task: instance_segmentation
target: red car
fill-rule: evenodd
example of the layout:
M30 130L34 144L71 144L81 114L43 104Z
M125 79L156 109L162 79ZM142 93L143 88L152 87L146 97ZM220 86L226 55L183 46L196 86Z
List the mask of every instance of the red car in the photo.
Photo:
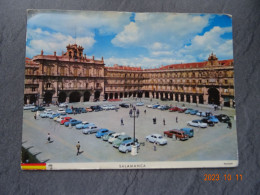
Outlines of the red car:
M188 108L179 108L178 112L181 113L185 112L187 109Z
M169 109L169 112L174 112L179 110L179 108L177 107L173 107Z
M174 130L164 131L164 136L166 136L172 138L174 136L176 137L174 138L181 140L185 140L189 139L189 136L183 131L176 129L172 129Z
M73 118L70 117L65 117L61 122L60 124L62 125L66 122L67 122L71 119Z

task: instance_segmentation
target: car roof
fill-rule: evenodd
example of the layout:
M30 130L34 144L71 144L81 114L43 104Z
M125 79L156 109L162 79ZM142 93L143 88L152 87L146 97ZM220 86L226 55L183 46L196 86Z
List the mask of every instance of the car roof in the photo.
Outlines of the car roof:
M191 128L181 128L181 130L194 130Z
M160 134L153 134L151 135L158 136L163 136Z

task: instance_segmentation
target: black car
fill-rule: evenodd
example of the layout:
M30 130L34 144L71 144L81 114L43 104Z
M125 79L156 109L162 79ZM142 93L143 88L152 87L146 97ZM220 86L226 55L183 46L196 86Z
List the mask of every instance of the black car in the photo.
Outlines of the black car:
M120 107L129 108L129 105L124 103L119 104Z
M220 114L215 116L220 122L228 123L230 120L229 116L228 116L224 114Z
M213 122L209 120L207 119L209 118L203 118L202 117L201 122L209 124L207 125L210 126L214 126L214 122Z
M104 110L99 106L98 105L96 106L91 106L90 108L94 111L96 112Z

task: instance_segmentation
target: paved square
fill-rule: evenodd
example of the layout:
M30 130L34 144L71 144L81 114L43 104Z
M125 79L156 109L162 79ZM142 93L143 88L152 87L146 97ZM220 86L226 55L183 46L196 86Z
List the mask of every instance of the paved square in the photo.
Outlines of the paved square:
M211 107L203 105L197 107L193 104L185 103L185 107L195 108L201 111L210 110L214 114L218 114L222 113L231 116L232 125L232 129L228 129L226 123L218 123L213 127L209 127L202 129L193 127L195 136L185 141L177 141L167 137L167 145L161 146L157 146L157 151L153 151L153 144L145 141L145 137L150 134L157 133L163 135L163 131L173 129L187 127L187 121L201 118L199 117L176 112L163 111L156 109L146 108L147 104L155 103L181 106L183 103L168 101L163 102L158 100L151 102L147 99L143 99L145 106L136 107L140 110L140 116L136 120L136 136L140 142L145 142L145 146L141 146L140 150L136 156L132 156L130 153L126 154L120 152L109 143L95 137L95 134L86 135L74 127L66 127L55 122L51 119L43 118L34 119L34 113L30 111L24 111L23 122L23 145L42 162L54 163L87 162L132 162L165 161L192 161L237 160L237 142L236 123L234 120L235 111L232 109L214 111ZM133 118L129 118L129 108L120 108L117 112L113 110L72 115L73 118L94 123L99 127L108 129L117 132L124 132L133 138ZM118 105L123 102L85 102L86 103L79 103L69 104L75 107L87 107L91 105L105 105L103 104ZM76 145L80 140L82 154L77 156ZM48 132L54 142L46 144ZM157 117L157 124L153 124L152 117ZM127 103L137 103L133 100L123 100ZM57 110L59 107L51 106L51 110ZM165 119L167 125L163 125L163 118ZM121 125L121 117L124 121L124 125ZM178 117L178 123L174 120ZM144 110L147 111L145 115Z

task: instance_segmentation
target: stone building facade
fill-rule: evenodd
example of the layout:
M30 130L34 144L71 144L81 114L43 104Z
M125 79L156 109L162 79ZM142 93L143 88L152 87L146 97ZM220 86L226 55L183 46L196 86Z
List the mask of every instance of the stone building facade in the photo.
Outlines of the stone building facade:
M115 65L112 67L106 67L104 63L104 59L99 60L95 60L94 56L90 59L83 55L83 48L75 44L67 46L67 52L57 57L55 51L53 55L43 55L43 50L40 55L34 56L32 60L26 58L25 85L25 103L40 102L76 102L91 101L95 100L127 98L131 97L142 98L168 99L174 101L195 103L202 104L214 104L231 107L234 107L234 67L233 60L219 60L213 53L208 56L208 61L182 64L173 64L154 69L143 69L140 67L132 67Z

